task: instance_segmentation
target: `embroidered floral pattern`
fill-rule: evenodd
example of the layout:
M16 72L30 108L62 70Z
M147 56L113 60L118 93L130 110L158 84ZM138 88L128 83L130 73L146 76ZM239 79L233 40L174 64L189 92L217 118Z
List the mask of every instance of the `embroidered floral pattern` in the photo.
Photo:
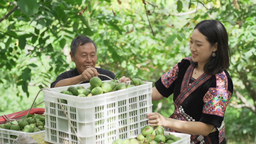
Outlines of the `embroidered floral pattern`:
M208 114L215 115L223 117L227 106L229 101L231 97L231 93L228 91L227 87L227 78L225 74L225 72L223 72L223 73L215 75L216 77L216 88L210 88L205 95L203 100L205 104L203 109L203 113Z
M167 72L162 75L161 80L163 85L167 88L169 88L172 83L177 79L179 70L178 65L177 63L174 67ZM191 60L191 57L186 57L183 59L190 60Z
M177 79L179 70L178 65L177 63L172 69L162 75L161 80L163 85L167 88L169 88L172 83Z

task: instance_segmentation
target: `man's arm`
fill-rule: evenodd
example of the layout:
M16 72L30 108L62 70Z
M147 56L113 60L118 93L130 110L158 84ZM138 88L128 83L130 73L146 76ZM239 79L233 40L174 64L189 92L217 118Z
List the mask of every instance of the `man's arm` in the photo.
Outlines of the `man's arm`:
M88 69L84 70L82 74L78 75L70 76L64 73L57 77L57 80L51 84L51 87L58 87L72 85L79 84L85 81L89 81L92 77L97 76L98 76L98 73L96 69L94 68L86 68Z
M54 87L58 87L72 85L78 84L83 82L83 80L82 75L80 75L70 78L68 78L61 80L56 83Z

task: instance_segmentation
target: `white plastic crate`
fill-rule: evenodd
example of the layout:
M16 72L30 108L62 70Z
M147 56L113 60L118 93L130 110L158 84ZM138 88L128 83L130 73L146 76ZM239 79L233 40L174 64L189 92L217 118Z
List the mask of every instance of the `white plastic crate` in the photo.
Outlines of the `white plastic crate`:
M0 144L13 144L13 141L20 135L27 135L40 134L46 132L44 131L46 130L32 133L25 132L12 130L4 129L0 128Z
M121 139L125 139L136 136L140 133L142 128L147 124L147 113L152 113L152 82L146 82L145 84L125 89L107 93L90 97L78 97L59 93L63 90L66 90L69 86L47 89L43 90L45 106L45 141L52 143L79 144L83 143L84 144L109 144L114 140L119 138ZM67 119L59 103L58 98L66 100L68 104L61 104L65 110L81 141L79 141ZM90 87L89 83L85 84L73 85L74 87L83 86L86 88Z

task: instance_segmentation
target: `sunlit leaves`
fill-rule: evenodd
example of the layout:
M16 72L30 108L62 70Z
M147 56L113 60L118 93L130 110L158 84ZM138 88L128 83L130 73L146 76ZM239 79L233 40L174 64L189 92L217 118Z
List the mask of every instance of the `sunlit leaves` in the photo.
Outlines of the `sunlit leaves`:
M37 0L18 0L17 3L20 8L20 10L28 16L30 16L36 14L38 11L38 5Z

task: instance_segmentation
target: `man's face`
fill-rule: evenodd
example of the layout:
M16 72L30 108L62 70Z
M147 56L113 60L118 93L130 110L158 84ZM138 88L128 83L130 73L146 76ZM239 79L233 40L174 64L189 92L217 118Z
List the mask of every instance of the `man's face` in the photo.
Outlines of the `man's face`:
M80 74L86 69L89 67L95 67L97 60L97 56L96 49L93 44L93 43L89 42L91 43L87 43L83 45L78 46L75 56L70 52L71 58L73 62L74 62L79 73Z

